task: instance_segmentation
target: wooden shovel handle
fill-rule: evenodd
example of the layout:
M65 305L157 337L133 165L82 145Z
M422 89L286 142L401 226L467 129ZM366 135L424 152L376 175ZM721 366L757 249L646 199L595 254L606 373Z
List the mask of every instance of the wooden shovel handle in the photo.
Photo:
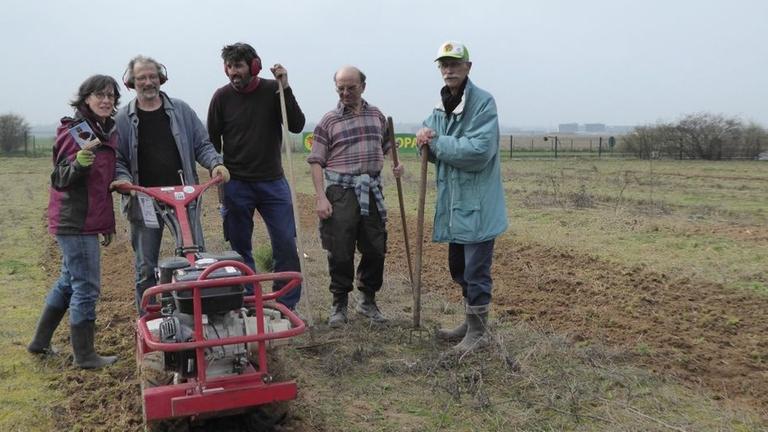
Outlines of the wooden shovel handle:
M304 251L302 237L300 218L296 193L296 185L293 167L291 142L289 138L289 130L285 97L283 86L281 81L277 78L283 129L282 134L283 147L285 148L288 173L289 186L294 218L296 236L295 240L298 253L300 272L302 272L303 284L302 295L300 301L305 302L305 307L307 323L310 328L314 328L314 324L311 312L312 303L310 299L311 292L310 285L307 281L307 268L304 259ZM313 338L312 331L309 338Z
M424 213L426 189L429 149L423 149L421 152L420 177L417 219L416 247L414 277L414 309L413 313L414 321L414 328L420 328L421 291L422 252L424 239Z
M408 234L404 204L403 192L401 179L397 177L395 178L397 189L399 206L402 224L402 229L404 237L405 249L408 268L408 274L412 289L414 281L413 276L413 269ZM391 149L393 164L396 167L399 163L397 151L397 144L395 140L394 129L392 117L387 117L388 127L388 139L391 144Z

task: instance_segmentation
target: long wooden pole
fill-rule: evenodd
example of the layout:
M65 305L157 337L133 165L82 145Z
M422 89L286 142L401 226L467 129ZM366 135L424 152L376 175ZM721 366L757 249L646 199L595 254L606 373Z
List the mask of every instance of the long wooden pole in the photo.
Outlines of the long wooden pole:
M416 244L414 279L413 292L414 290L414 306L413 310L414 328L420 328L421 294L422 253L424 238L424 213L427 175L428 155L428 148L421 151L420 177L419 190L417 221Z
M408 274L413 292L414 277L413 279L413 269L411 257L406 219L406 214L404 204L403 192L401 178L397 177L395 178L397 189L400 212L402 223L402 229L404 237L405 249L408 267ZM393 121L392 117L387 118L389 132L388 139L390 141L391 145L392 160L395 167L399 165L399 160L397 152L397 144L395 140Z
M300 301L304 302L306 314L307 324L311 329L313 326L313 320L311 311L310 290L307 281L305 269L304 252L302 241L300 217L298 209L298 203L295 190L295 180L292 162L292 144L289 138L289 133L286 104L285 100L284 91L281 80L278 78L279 93L283 127L282 139L286 151L289 181L289 186L292 203L296 235L296 242L303 281L302 286L302 293Z

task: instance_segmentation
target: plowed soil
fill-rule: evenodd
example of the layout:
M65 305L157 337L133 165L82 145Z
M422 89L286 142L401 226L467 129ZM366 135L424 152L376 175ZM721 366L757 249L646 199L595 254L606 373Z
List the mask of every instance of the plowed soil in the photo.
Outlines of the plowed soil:
M513 230L497 241L494 259L494 315L548 325L555 332L568 334L576 341L596 342L622 347L633 353L637 364L661 374L679 379L693 387L701 386L725 399L736 400L756 407L763 413L768 412L768 326L766 320L768 298L753 293L728 290L719 285L655 272L643 267L628 268L568 250L553 249L517 242ZM97 344L103 351L122 355L121 362L102 373L90 373L64 367L60 382L69 396L57 410L57 421L66 431L87 416L88 424L107 430L140 430L142 422L139 387L133 358L135 310L133 304L133 256L122 219L116 244L103 251L103 293L99 306ZM453 300L459 300L460 292L447 276L447 246L425 242L423 287ZM405 256L400 221L393 210L389 230L389 256ZM313 196L300 196L305 239L316 235ZM58 268L54 244L50 242L47 267ZM403 273L402 262L395 263L390 258L388 266L390 276ZM410 237L413 244L415 221L409 220ZM432 231L428 225L425 230L427 238ZM297 423L291 430L304 430Z

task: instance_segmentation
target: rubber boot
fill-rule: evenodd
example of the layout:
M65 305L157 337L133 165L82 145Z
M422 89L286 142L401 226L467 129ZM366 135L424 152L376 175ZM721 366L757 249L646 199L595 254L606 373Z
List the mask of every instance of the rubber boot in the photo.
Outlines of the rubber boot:
M85 321L76 325L71 325L71 339L74 355L75 365L83 369L98 369L112 364L116 362L117 356L101 356L97 354L94 348L95 321Z
M33 339L26 349L31 353L47 355L52 354L56 354L58 351L51 346L51 340L54 333L66 312L66 309L55 308L46 304L37 325L36 331Z
M437 330L436 337L440 340L448 342L457 342L461 340L465 335L468 327L467 323L466 314L465 315L465 321L456 327L452 329L442 328ZM464 299L464 308L466 311L466 299Z
M356 306L356 312L368 318L375 323L383 323L387 321L385 317L383 316L376 303L375 298L375 292L362 291L363 297Z
M490 305L471 306L467 305L466 310L466 315L467 331L460 343L453 347L454 352L465 353L485 346L489 343L485 336L488 314L490 309Z
M331 314L328 321L328 325L333 328L339 328L348 322L347 310L348 300L347 294L337 294L333 293L333 301Z

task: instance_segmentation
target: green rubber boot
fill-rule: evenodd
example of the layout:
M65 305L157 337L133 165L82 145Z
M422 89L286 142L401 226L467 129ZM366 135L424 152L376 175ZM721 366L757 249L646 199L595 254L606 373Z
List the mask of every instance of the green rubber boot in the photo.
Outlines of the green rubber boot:
M466 334L468 326L465 314L465 321L453 329L443 328L437 330L436 335L437 339L447 342L457 342L464 338ZM464 308L466 311L466 297L464 300Z
M487 346L489 342L486 335L488 314L491 306L490 305L470 306L466 306L466 315L467 331L460 343L453 347L454 352L465 353Z

